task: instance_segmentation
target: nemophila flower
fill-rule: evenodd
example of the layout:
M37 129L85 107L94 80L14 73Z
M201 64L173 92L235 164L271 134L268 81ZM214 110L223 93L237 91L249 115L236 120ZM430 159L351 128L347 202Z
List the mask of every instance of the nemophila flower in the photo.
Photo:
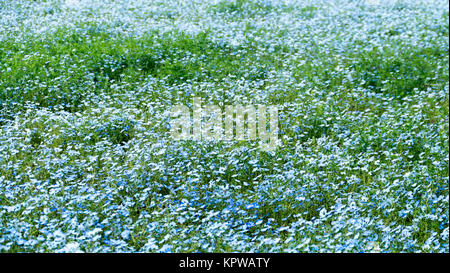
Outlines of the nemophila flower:
M195 5L173 1L135 1L126 5L101 0L85 1L6 2L8 9L0 9L0 197L0 251L111 252L248 251L373 252L448 252L448 110L448 16L448 8L442 1L391 3L368 6L360 2L346 1L334 6L331 2L237 1L197 1ZM256 141L175 141L170 138L171 106L180 104L192 109L193 96L202 97L204 105L276 105L279 110L279 148L270 152L261 151Z

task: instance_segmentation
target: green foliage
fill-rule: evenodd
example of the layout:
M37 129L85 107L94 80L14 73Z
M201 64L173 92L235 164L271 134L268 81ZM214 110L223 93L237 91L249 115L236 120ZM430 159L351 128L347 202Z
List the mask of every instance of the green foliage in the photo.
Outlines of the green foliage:
M361 86L377 92L382 92L397 97L403 97L414 92L415 89L423 91L432 86L443 88L447 80L446 75L443 70L437 69L438 64L445 65L448 60L448 54L439 48L405 48L394 50L386 48L382 50L374 48L369 51L364 51L355 56L351 65L361 81Z

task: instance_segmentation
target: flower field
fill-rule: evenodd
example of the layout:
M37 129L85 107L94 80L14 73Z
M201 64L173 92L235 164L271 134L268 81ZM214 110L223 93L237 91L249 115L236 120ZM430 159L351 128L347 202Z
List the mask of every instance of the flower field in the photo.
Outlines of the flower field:
M449 252L449 6L446 0L351 1L241 0L184 1L166 0L108 1L104 0L0 0L0 252ZM273 105L278 107L279 145L272 151L262 151L257 140L208 141L175 140L170 137L171 107L180 104L192 107L192 97L200 97L206 105Z

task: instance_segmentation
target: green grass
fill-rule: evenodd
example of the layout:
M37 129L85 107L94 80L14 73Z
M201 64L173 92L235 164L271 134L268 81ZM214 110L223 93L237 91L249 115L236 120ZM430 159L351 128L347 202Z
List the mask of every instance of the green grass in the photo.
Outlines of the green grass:
M199 81L211 79L222 79L230 75L240 77L244 75L240 64L243 58L247 60L254 58L251 54L251 49L242 49L223 44L216 44L210 41L207 32L192 36L180 33L169 39L154 33L138 38L123 38L101 31L96 25L85 25L79 31L60 29L38 40L30 40L23 46L9 40L0 42L0 51L4 67L8 68L0 79L0 100L20 103L33 102L43 107L62 105L66 110L73 111L84 104L81 104L88 94L97 94L101 92L114 92L110 86L115 83L129 83L131 89L150 76L163 80L169 84L181 83L185 81ZM246 75L251 79L265 78L264 71ZM238 53L244 56L238 57Z

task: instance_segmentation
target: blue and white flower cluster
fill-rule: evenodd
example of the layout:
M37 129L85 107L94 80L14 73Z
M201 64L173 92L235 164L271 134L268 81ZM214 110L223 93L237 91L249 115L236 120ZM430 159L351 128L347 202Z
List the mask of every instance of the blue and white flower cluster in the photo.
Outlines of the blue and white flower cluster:
M0 252L449 252L449 141L448 136L449 76L449 8L446 0L351 1L220 0L210 1L141 0L135 1L77 0L17 1L0 1ZM174 141L170 136L170 106L181 104L189 106L194 95L213 105L276 105L279 110L279 146L273 151L261 151L257 141Z

